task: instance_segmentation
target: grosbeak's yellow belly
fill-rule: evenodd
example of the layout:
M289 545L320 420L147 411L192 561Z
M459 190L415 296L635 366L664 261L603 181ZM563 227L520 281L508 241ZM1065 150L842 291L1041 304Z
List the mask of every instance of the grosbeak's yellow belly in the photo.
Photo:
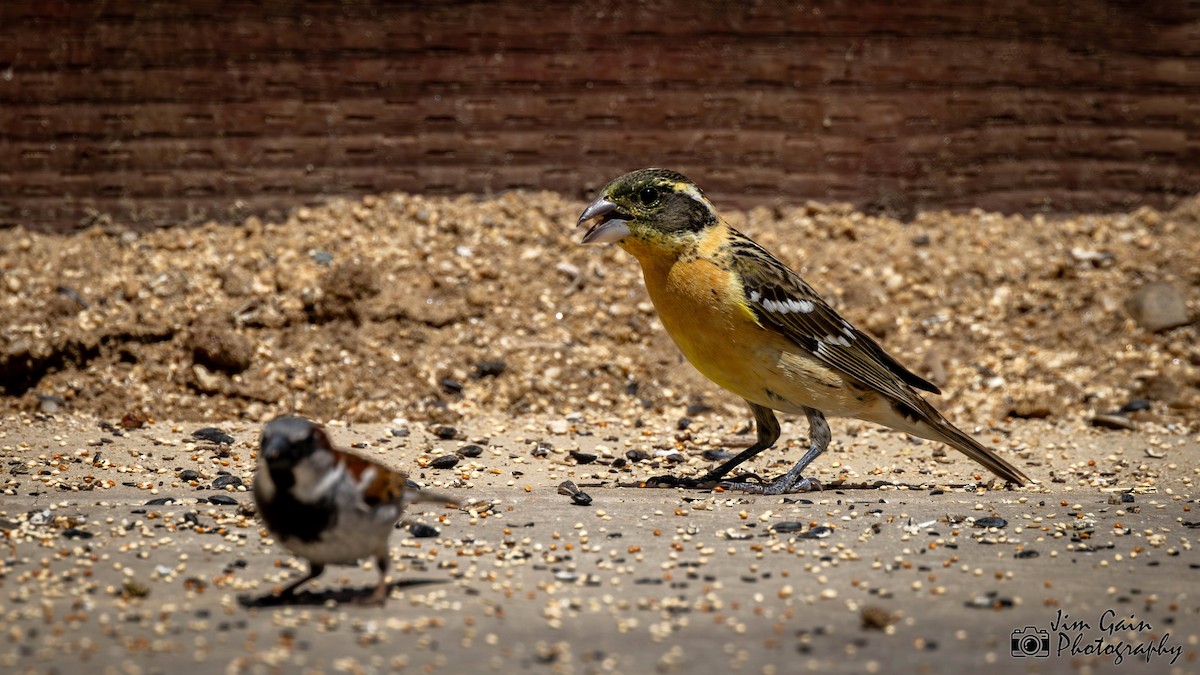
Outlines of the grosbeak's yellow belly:
M741 299L744 295L738 277L721 266L716 256L681 260L631 251L639 259L649 294L667 331L687 359L704 375L722 387L753 403L785 412L799 412L802 406L815 407L832 416L861 416L864 405L871 406L875 401L865 401L863 392L851 390L839 373L828 368L777 332L761 326Z

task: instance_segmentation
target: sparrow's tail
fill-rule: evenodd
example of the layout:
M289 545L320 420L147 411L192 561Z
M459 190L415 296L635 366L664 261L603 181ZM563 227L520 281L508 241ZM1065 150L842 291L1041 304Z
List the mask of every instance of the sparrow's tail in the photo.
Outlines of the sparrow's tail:
M425 503L440 503L455 506L460 505L457 499L439 494L423 490L410 488L407 492L405 500L406 504Z

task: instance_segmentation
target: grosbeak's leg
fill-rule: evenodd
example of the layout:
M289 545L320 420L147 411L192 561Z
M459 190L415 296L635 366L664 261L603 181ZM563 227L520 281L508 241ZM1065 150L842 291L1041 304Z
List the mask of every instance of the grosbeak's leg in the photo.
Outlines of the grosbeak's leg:
M797 464L785 474L774 481L764 484L753 484L740 481L736 482L721 482L720 486L725 489L734 490L757 494L774 495L820 490L822 486L814 479L802 477L802 473L808 465L826 450L831 439L831 430L822 413L812 408L805 408L810 427L810 447Z
M781 433L779 422L771 409L746 401L754 415L756 422L756 442L751 446L726 462L701 477L693 479L670 476L662 476L649 479L646 484L649 487L679 487L711 489L717 485L721 478L739 465L774 445Z

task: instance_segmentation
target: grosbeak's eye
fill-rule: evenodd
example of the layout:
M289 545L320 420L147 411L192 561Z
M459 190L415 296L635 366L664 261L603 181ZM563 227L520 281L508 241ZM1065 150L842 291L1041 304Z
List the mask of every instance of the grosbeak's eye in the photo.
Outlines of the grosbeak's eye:
M657 189L653 187L645 187L640 190L638 195L639 199L644 206L651 206L657 202L659 197L659 193Z

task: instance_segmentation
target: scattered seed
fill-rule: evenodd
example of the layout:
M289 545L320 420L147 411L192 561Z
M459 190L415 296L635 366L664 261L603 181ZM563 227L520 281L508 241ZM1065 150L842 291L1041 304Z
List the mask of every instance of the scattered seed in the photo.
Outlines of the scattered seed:
M1117 430L1132 430L1136 428L1136 423L1125 415L1107 413L1105 414L1099 414L1091 418L1090 422L1094 426L1102 428Z
M635 463L651 459L651 455L647 452L639 449L632 449L626 452L626 457L630 462Z
M437 457L430 462L430 466L435 469L443 470L452 468L459 463L460 459L457 455L450 454Z
M861 624L862 629L867 630L884 630L895 621L895 616L891 613L877 606L871 605L865 605L860 612Z
M472 375L473 378L478 379L489 377L498 377L503 374L506 368L506 364L504 360L497 359L493 360L483 360L476 363L475 367L475 371Z
M440 532L437 528L423 523L413 523L409 526L409 530L413 537L420 538L430 538L438 536Z
M808 531L800 534L798 538L809 539L817 539L826 538L832 535L833 529L827 526L815 526Z
M222 489L228 486L237 487L243 485L242 480L236 476L226 474L218 476L212 483L212 487L218 489Z
M1007 526L1008 521L999 517L986 517L975 519L974 526L978 528L1003 528Z
M219 445L232 445L235 441L234 437L215 427L206 427L195 430L192 434L193 437L201 440L210 442Z
M593 463L597 459L597 455L573 450L568 454L573 458L581 465Z
M459 430L453 426L445 425L437 425L433 427L432 431L437 438L444 440L450 440L459 436Z

